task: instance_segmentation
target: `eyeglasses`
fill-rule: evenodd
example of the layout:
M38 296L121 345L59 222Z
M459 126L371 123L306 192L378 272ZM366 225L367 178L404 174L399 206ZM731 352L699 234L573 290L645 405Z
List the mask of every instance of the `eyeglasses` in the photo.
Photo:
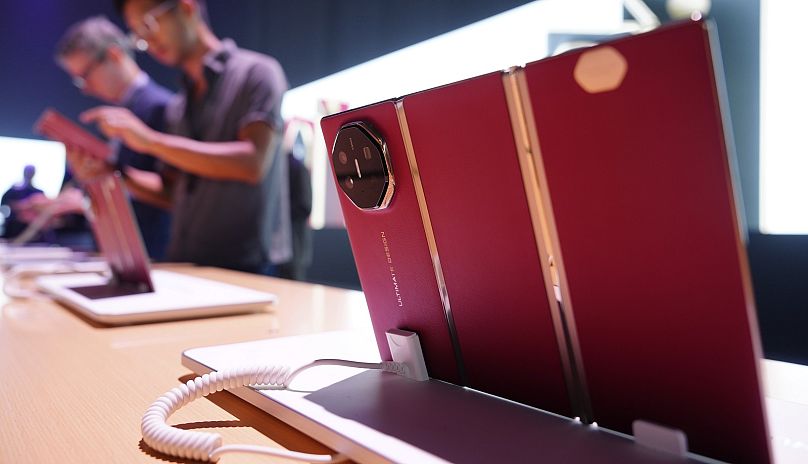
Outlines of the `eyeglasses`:
M159 25L158 18L174 8L178 5L179 0L174 0L161 3L144 14L140 26L134 29L130 36L130 40L137 50L145 51L148 47L147 40L159 31Z
M87 82L91 75L106 59L107 50L105 48L98 53L86 67L83 72L73 77L72 80L73 84L79 89L85 89Z

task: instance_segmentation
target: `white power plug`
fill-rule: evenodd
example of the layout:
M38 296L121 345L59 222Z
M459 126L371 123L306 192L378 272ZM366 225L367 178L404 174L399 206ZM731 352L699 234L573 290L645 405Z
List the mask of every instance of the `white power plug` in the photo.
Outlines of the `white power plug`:
M406 371L405 376L418 381L424 381L429 379L429 378L418 335L414 332L398 329L391 329L386 332L386 334L393 361L400 363L406 366Z

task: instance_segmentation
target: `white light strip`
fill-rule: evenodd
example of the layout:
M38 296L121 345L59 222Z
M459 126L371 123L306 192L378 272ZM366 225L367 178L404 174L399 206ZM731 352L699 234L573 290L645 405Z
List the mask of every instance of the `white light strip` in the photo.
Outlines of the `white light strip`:
M622 0L543 0L530 3L467 26L391 53L288 91L284 97L282 112L285 119L300 118L315 122L317 130L312 162L313 196L312 227L341 224L341 215L326 211L326 203L337 204L326 199L328 171L326 151L319 128L319 120L323 115L321 101L346 104L352 108L430 88L536 60L548 55L548 34L555 31L576 34L608 34L625 30Z
M399 96L539 59L547 55L547 34L553 31L584 33L597 33L610 32L620 29L623 23L622 2L614 0L544 0L531 3L361 64L291 90L284 96L283 115L286 119L293 116L319 118L318 101L325 99L347 103L351 108Z
M798 49L803 40L805 20L808 15L808 3L803 0L765 0L761 2L760 107L760 230L765 233L788 234L808 234L808 211L805 206L808 201L808 140L805 136L808 120L805 113L808 106L808 59Z
M12 186L22 180L23 170L26 165L32 165L36 167L36 174L33 180L34 186L44 191L46 195L52 197L58 194L61 187L64 174L65 160L65 149L63 144L55 142L21 138L5 137L0 136L0 196Z

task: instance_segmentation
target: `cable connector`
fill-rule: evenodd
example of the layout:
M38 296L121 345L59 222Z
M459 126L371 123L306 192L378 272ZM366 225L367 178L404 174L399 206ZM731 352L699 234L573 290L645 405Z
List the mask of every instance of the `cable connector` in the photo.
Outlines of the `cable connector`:
M392 329L387 331L386 335L391 353L393 362L401 364L405 366L403 373L397 372L398 374L417 381L424 381L429 379L427 370L418 335L414 332L398 329Z

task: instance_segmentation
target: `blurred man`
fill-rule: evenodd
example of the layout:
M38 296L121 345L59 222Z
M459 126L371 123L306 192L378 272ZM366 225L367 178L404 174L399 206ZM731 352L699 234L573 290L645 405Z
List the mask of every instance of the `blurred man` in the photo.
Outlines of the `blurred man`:
M168 133L155 131L126 109L102 106L82 114L83 122L95 122L107 136L120 138L130 148L150 154L182 170L174 190L156 189L165 195L170 193L174 216L168 259L259 273L276 274L275 266L291 259L291 231L289 215L287 157L277 154L283 124L280 114L281 99L288 85L280 64L271 57L238 48L231 40L218 40L204 20L204 4L196 0L117 0L117 5L129 27L159 62L183 71L184 88L166 110Z
M9 207L9 213L4 223L2 238L15 238L26 229L27 224L18 217L18 203L36 194L42 194L43 191L33 186L33 179L37 169L32 165L26 165L23 171L23 180L19 183L14 185L7 191L3 195L0 204Z
M73 79L74 84L84 93L108 103L126 107L151 128L163 131L165 109L173 94L149 78L138 66L133 58L130 40L119 28L103 16L97 16L76 23L67 30L56 47L56 60ZM168 204L134 189L132 206L149 255L156 260L163 260L169 239L170 225L170 214L167 209ZM113 163L125 176L154 178L169 171L163 164L153 157L121 146Z

